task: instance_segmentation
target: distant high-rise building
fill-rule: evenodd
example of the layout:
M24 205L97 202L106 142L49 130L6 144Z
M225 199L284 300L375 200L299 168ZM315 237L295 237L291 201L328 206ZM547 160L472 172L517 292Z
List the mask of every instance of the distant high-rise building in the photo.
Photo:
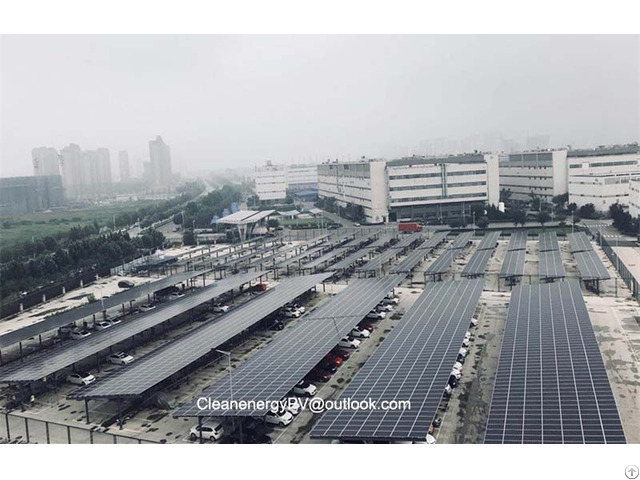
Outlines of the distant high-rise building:
M88 176L88 169L83 161L83 152L77 144L71 144L61 150L60 162L62 175L63 186L65 190L65 194L70 197L75 197L79 195L83 192L83 186L86 185L86 180Z
M45 147L40 147L32 149L32 157L34 172L34 176L60 175L59 156L57 151L55 148Z
M120 182L126 182L130 181L131 177L130 166L128 152L123 150L118 153Z
M169 185L172 173L171 168L170 148L164 142L160 136L157 136L156 139L149 142L150 160L150 167L152 179L154 186L161 187Z
M111 164L110 159L110 153L109 149L105 148L100 148L96 150L97 156L97 160L98 180L97 184L101 184L104 185L112 183Z

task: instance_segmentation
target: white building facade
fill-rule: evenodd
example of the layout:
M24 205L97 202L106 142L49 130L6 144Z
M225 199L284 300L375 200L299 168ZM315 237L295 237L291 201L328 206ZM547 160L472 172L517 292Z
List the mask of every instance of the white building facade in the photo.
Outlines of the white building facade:
M628 199L629 211L630 215L634 218L638 218L640 215L640 180L632 180L629 184L629 195Z
M258 168L254 171L255 191L257 196L260 201L276 201L285 200L287 193L287 172L285 167L269 164Z
M315 164L293 164L286 166L286 187L287 191L294 193L309 190L317 190L318 186L318 166Z
M513 153L499 159L499 179L500 189L511 190L511 199L521 201L530 201L533 196L540 197L543 201L550 202L554 196L568 193L567 150L555 150L553 151L544 151Z

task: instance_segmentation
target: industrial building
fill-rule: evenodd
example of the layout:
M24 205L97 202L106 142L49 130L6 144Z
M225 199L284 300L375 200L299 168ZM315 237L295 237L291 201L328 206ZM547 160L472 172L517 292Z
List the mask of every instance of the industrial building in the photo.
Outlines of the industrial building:
M26 214L63 206L64 202L64 196L61 175L54 175L46 176L41 176L0 178L0 215L15 215Z
M316 192L318 187L318 172L317 165L310 164L275 165L268 161L264 166L257 167L254 172L255 190L260 201L277 201L284 200L288 194L304 193L307 196Z
M548 151L513 153L501 158L499 164L499 178L500 188L512 191L511 199L519 201L530 201L534 195L548 202L555 196L567 193L567 150L556 150Z

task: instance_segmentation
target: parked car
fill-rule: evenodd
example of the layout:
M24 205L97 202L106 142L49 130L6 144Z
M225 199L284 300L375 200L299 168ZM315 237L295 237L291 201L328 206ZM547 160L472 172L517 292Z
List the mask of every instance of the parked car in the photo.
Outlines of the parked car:
M103 321L98 321L94 323L94 328L99 331L102 330L104 330L111 327L112 326L111 322Z
M301 412L302 406L300 401L297 397L289 396L283 399L284 406L284 410L288 411L295 416Z
M298 318L301 316L301 312L298 310L294 308L284 308L284 313L287 318Z
M112 364L117 365L123 365L121 366L127 365L134 361L134 358L130 355L123 352L117 352L107 356L107 361Z
M385 305L391 305L391 306L400 304L399 303L399 301L398 297L392 296L394 297L386 297L382 299L381 303Z
M71 333L78 328L75 324L76 323L72 323L67 325L63 326L58 329L59 334L66 335L70 334Z
M310 381L319 381L325 383L330 380L332 375L328 372L321 369L317 367L315 367L307 374L306 379Z
M266 289L268 288L266 283L260 283L256 284L251 287L251 291L256 292L260 292L268 290Z
M475 316L473 316L470 323L470 326L474 327L477 326L478 322L478 318Z
M357 223L353 223L353 226L356 227L360 227L361 225L362 224L355 222Z
M447 384L444 390L445 397L446 396L450 396L453 392L453 388L448 384Z
M87 337L91 335L91 332L85 329L76 329L70 333L70 338L76 340L82 339Z
M284 329L285 328L285 324L281 320L277 320L272 324L270 325L269 329L272 330L280 331Z
M143 312L147 312L152 310L156 308L156 305L150 304L144 304L140 306L140 310Z
M383 312L389 312L393 311L393 306L394 305L390 304L379 303L376 307L376 311Z
M386 313L384 312L380 312L373 310L367 314L365 318L369 319L378 320L384 319L386 317Z
M319 368L322 370L332 374L337 372L337 368L338 368L333 362L327 361L323 359L317 366L317 368Z
M105 322L109 323L112 326L119 324L122 322L121 317L116 317L109 319L105 320Z
M70 383L78 385L88 385L94 382L97 379L93 375L88 372L74 372L67 375L66 380Z
M348 337L344 337L339 341L338 346L338 347L351 349L357 349L360 345L360 341L356 339L353 339Z
M219 303L217 303L213 305L212 310L215 313L226 313L229 309L230 307L227 305Z
M224 434L224 428L222 424L218 422L214 422L210 423L204 423L201 425L197 425L193 426L190 430L190 436L192 440L196 440L200 438L200 434L202 433L202 438L212 441L216 441L220 439Z
M266 423L277 425L284 427L288 425L293 421L294 417L290 412L286 411L277 411L271 410L265 415L264 419Z
M301 314L306 312L306 308L298 303L294 303L296 302L292 303L289 303L285 304L285 308L292 308L297 310L300 311Z
M363 329L365 329L372 333L374 329L374 326L364 321L363 321L357 326Z
M372 333L368 330L361 327L357 326L350 332L350 336L354 337L355 338L369 338L371 334Z
M331 352L325 356L323 361L329 363L333 364L334 366L339 367L343 364L344 361L342 357L332 352Z
M337 347L336 347L329 353L331 354L342 359L344 361L343 362L349 359L350 357L350 353Z
M131 288L135 286L135 283L129 280L122 280L118 282L118 287L123 288Z
M450 376L452 376L456 378L458 380L461 378L462 374L460 370L454 369L453 369L450 374Z
M173 300L181 298L185 296L185 294L181 292L171 292L168 299Z
M314 396L317 392L317 387L313 384L305 380L301 381L293 387L293 393L298 396L305 396L310 397Z

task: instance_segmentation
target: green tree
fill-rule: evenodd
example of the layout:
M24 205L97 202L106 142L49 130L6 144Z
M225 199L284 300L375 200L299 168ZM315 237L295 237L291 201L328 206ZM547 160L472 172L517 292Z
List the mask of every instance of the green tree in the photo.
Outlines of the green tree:
M516 227L519 223L523 227L526 221L526 212L520 209L516 209L511 212L511 214L514 224Z
M196 245L196 238L194 233L192 229L186 229L183 234L183 244L187 246Z
M538 222L543 226L551 220L549 213L545 211L542 211L538 213L537 218Z
M485 229L489 226L490 222L489 218L486 216L481 216L476 222L477 227L481 229Z

